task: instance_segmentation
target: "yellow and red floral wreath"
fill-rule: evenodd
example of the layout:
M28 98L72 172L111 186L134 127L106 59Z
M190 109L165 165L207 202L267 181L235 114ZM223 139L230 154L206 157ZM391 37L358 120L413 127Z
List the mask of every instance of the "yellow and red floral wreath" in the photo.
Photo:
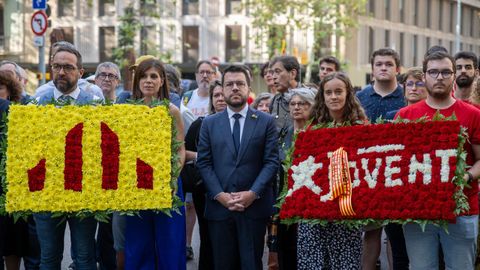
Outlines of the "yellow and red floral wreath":
M44 106L26 106L12 105L8 119L8 141L6 168L6 177L7 181L6 208L7 212L31 211L64 212L116 210L125 211L147 209L172 209L171 160L172 119L164 105L151 108L146 106L124 105L102 106L66 106L60 109L52 105Z

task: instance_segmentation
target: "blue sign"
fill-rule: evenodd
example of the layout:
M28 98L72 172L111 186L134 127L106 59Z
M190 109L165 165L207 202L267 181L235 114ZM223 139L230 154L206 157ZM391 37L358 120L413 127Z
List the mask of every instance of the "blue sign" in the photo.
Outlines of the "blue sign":
M33 0L33 9L44 9L42 10L46 9L46 1L48 0Z

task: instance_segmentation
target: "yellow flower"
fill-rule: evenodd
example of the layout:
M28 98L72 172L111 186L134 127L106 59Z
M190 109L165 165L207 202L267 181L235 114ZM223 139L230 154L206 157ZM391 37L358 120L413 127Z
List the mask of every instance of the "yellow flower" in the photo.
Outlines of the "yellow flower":
M151 108L145 106L125 105L103 106L66 106L60 109L50 105L43 107L11 105L9 117L7 160L7 176L8 188L6 208L8 212L12 212L29 210L34 212L45 211L73 212L83 210L122 210L163 209L172 208L172 201L170 184L171 178L171 141L172 137L171 118L166 107L162 106ZM79 123L83 123L82 144L82 191L65 190L65 146L67 133ZM101 127L102 121L118 136L120 152L117 190L102 190L102 175L104 170L102 166ZM138 157L153 168L154 185L152 190L137 188L136 162ZM44 187L41 191L29 192L28 171L36 166L42 158L46 159ZM79 165L79 159L74 163Z

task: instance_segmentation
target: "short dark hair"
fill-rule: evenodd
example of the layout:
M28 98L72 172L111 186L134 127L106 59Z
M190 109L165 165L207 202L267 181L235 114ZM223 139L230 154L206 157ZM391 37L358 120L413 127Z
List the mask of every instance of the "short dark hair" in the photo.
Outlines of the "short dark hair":
M398 53L394 50L390 48L383 48L376 50L373 52L370 60L372 68L374 67L374 60L376 56L389 56L393 57L397 68L400 67L400 57Z
M468 51L459 51L461 52L457 52L454 57L455 61L459 59L465 59L472 60L474 68L474 69L478 68L478 58L475 53Z
M438 52L435 52L426 56L423 61L423 73L426 73L427 71L427 66L429 61L436 60L441 60L447 58L451 61L452 65L453 72L456 73L456 67L454 58L449 54L445 52L441 51L436 51Z
M270 61L270 63L269 67L272 67L275 63L280 62L283 64L284 68L288 71L296 70L297 72L295 79L298 82L300 79L300 65L296 57L290 56L277 56Z
M244 65L229 65L224 71L222 75L222 86L224 83L224 79L226 74L229 73L242 73L245 75L247 82L247 84L250 88L250 77L248 72Z
M201 61L197 62L195 69L195 73L198 73L199 69L202 64L206 64L210 66L213 69L211 70L215 70L214 65L210 62L212 61L206 60L199 60Z
M269 67L270 63L268 61L261 66L261 70L260 74L263 78L265 75L266 71Z
M54 59L56 55L60 52L67 52L75 55L77 59L77 67L78 69L82 69L83 67L82 61L82 57L80 53L77 49L69 47L63 46L57 49L52 57L52 61Z
M324 63L334 64L335 66L335 71L340 71L340 63L338 59L336 57L332 56L328 56L321 58L319 61L319 68L321 64Z
M435 52L442 51L446 53L448 53L448 50L444 47L440 45L435 45L431 47L427 50L427 51L424 57L426 58L429 55Z

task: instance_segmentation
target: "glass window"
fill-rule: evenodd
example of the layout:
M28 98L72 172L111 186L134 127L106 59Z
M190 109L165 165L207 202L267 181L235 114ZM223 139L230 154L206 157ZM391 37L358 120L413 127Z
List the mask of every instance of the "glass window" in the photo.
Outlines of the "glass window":
M456 2L452 2L454 1L450 2L450 6L449 27L449 32L454 33L455 29L456 21Z
M375 32L373 28L374 27L369 27L368 29L369 35L368 33L369 39L368 45L369 44L368 48L369 52L368 55L371 56L375 48L374 49L375 44L374 41L375 39L374 34L375 36Z
M183 54L183 62L188 63L195 63L198 61L199 57L199 30L198 26L183 26L183 46L182 50Z
M414 0L414 8L412 12L413 12L413 21L414 25L419 26L419 22L418 13L419 4L418 0Z
M74 16L74 0L61 0L59 1L58 2L58 15L59 17L68 16Z
M199 14L199 1L197 0L183 0L182 13L184 15L192 15Z
M404 47L405 35L404 33L400 33L400 40L399 49L400 59L400 63L404 63Z
M399 0L399 5L400 21L401 23L405 23L405 0Z
M100 27L99 30L99 57L100 62L111 61L112 59L112 54L113 50L116 46L115 29L114 27Z
M438 30L443 30L443 27L442 22L444 18L443 17L443 6L444 2L443 0L439 0L439 4L438 17L437 15L438 19Z
M142 26L141 29L141 42L142 40L141 47L141 54L144 55L154 55L156 54L158 50L156 49L157 45L156 38L156 27L151 25L152 26Z
M99 0L99 16L114 16L115 14L115 0Z
M240 14L241 12L241 0L226 0L226 13L227 15L232 14Z
M417 65L418 51L418 37L417 35L413 35L412 54L413 58L412 63L413 66L415 66Z
M385 40L384 45L385 47L389 47L390 43L390 30L385 30Z
M384 0L385 14L385 19L388 20L390 20L391 15L390 17L391 12L390 7L390 2L392 1L388 0Z
M225 30L226 40L225 46L226 48L226 61L229 62L237 62L242 61L242 29L240 25L233 25L229 26L227 25Z
M427 28L431 28L431 10L432 2L431 0L427 0L427 8L426 13L427 11L426 18L426 26Z

